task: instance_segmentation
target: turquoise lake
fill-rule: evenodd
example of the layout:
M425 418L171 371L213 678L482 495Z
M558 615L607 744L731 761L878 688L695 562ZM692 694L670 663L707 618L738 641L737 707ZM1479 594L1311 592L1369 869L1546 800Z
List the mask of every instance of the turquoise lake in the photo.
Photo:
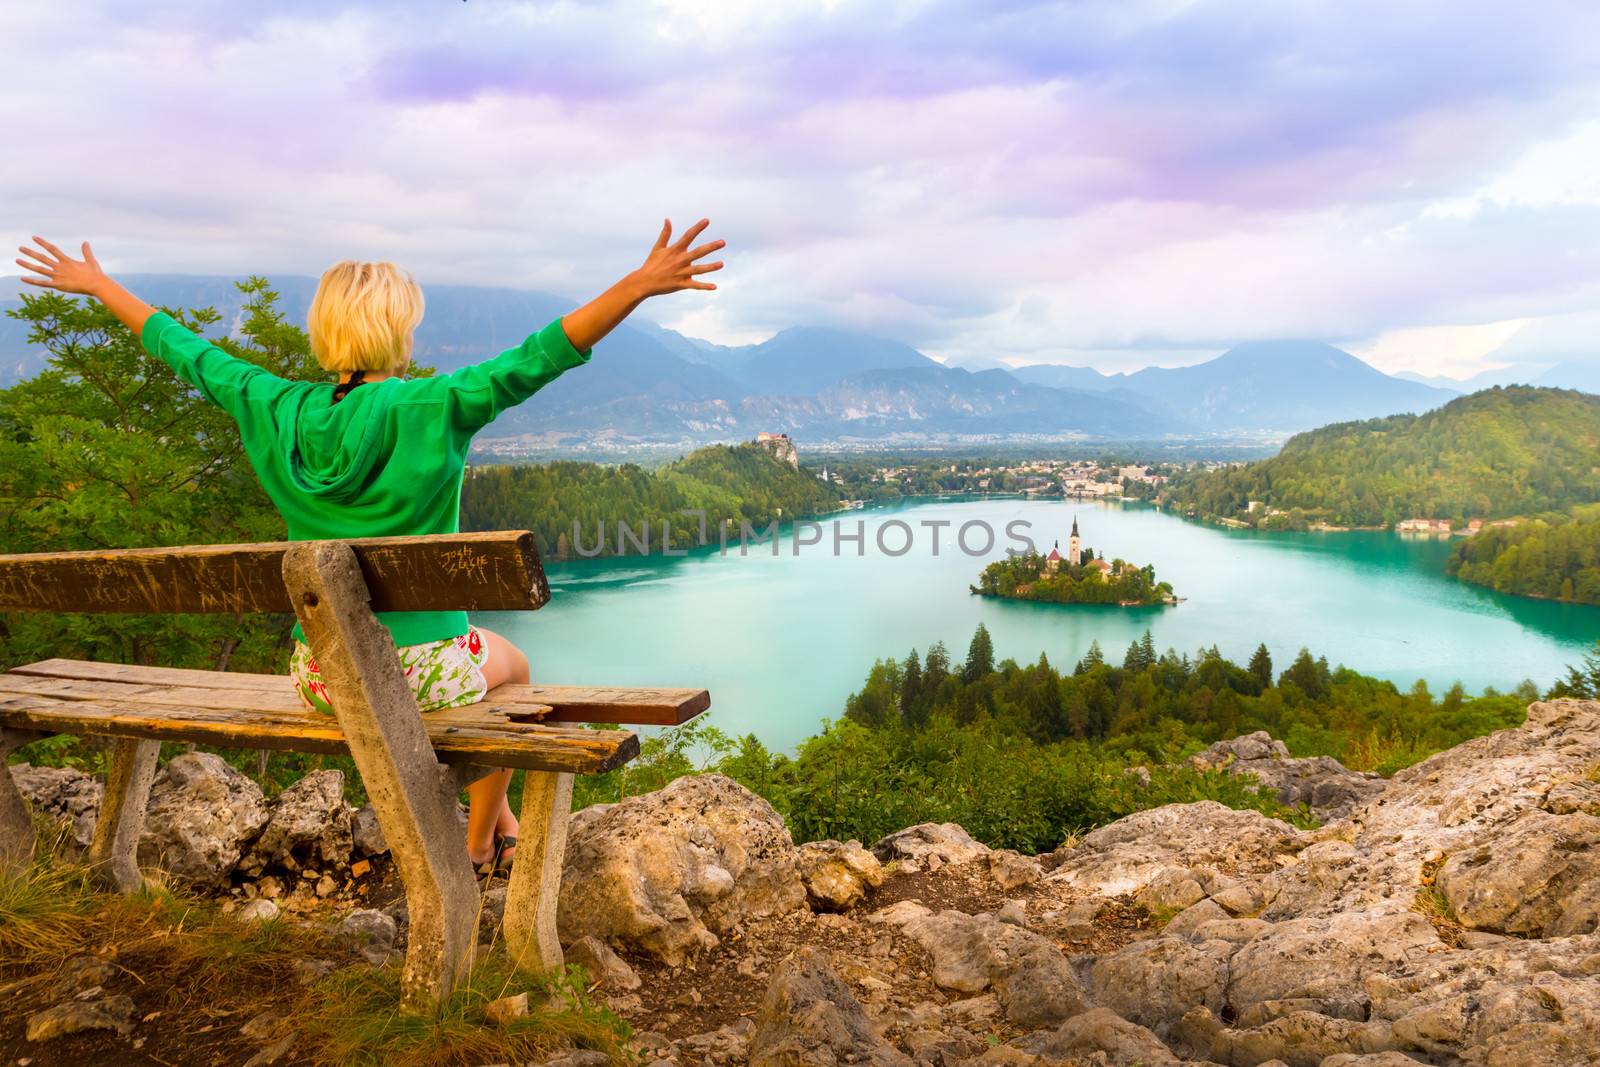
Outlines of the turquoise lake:
M536 613L486 613L475 620L505 634L529 652L535 679L554 684L694 686L711 691L711 722L734 735L753 732L772 748L787 750L843 711L846 696L860 687L873 660L944 642L958 663L979 621L992 631L997 656L1030 663L1043 651L1058 668L1069 669L1095 639L1114 662L1149 627L1158 648L1189 652L1214 645L1241 664L1264 641L1280 671L1303 645L1330 660L1408 687L1420 677L1438 692L1458 680L1471 692L1530 679L1545 688L1600 637L1600 608L1505 597L1447 578L1442 565L1453 543L1374 532L1313 534L1237 531L1189 522L1144 505L995 498L915 501L839 514L821 522L822 543L795 549L786 530L775 558L770 545L701 550L683 558L637 558L550 565L551 603ZM967 591L986 562L1005 554L1008 523L1046 550L1059 537L1063 550L1075 515L1085 544L1110 557L1151 564L1185 602L1166 609L1044 605L976 597ZM958 545L958 529L968 523L987 524L997 539L982 556L967 556ZM862 529L864 546L845 541L833 552L833 522L848 536ZM984 548L984 524L967 527L967 546Z

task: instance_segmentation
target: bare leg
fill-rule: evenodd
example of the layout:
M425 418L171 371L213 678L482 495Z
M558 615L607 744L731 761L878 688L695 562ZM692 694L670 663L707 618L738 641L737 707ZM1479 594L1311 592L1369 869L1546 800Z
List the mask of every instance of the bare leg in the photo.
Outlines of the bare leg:
M506 793L512 774L510 769L494 771L468 786L469 806L467 837L468 858L476 865L492 859L494 848L494 836L498 832L504 835L505 831L500 829L501 813L507 810ZM511 833L515 833L514 819Z
M467 846L469 858L476 864L492 859L495 836L516 836L518 823L505 797L512 773L509 769L491 773L468 787L470 803ZM495 632L478 628L488 652L483 671L486 683L491 690L503 684L529 684L530 672L527 657L513 644ZM514 847L506 852L507 858L515 854Z

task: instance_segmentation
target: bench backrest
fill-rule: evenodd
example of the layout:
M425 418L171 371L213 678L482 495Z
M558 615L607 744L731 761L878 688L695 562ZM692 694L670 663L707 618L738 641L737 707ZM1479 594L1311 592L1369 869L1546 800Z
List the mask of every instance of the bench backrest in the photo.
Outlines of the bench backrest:
M127 613L242 613L295 611L284 583L283 558L290 542L28 554L0 554L0 611ZM473 610L534 610L549 601L549 590L532 534L527 531L492 532L350 540L375 611Z

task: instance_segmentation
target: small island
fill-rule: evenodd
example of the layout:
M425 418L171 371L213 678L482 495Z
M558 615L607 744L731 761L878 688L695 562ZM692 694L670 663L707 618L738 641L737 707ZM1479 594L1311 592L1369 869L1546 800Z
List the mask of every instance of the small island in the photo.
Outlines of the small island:
M1061 556L1058 542L1047 556L1032 552L1012 555L987 565L972 592L979 595L1053 603L1113 604L1125 607L1178 603L1169 583L1156 581L1153 566L1138 567L1119 559L1110 561L1096 555L1094 550L1081 544L1077 521L1074 517L1066 557Z

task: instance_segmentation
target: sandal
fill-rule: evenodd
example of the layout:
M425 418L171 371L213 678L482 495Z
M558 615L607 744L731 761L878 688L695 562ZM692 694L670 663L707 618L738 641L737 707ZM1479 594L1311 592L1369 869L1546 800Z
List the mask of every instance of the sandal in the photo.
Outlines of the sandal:
M515 858L505 854L517 847L517 838L513 836L501 836L496 834L494 852L490 859L476 865L476 876L480 882L487 882L497 875L509 878Z

